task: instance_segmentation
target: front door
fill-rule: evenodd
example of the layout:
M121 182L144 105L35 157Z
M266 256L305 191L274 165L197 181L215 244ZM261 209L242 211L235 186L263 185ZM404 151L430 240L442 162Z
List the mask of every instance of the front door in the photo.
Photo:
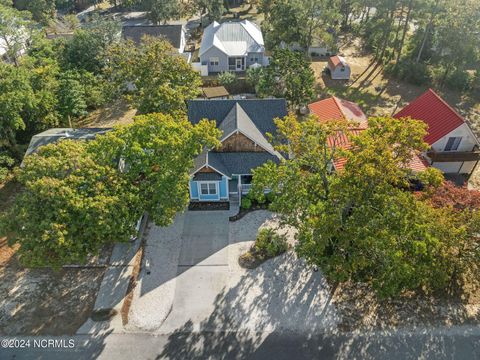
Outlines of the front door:
M243 69L243 59L241 58L237 58L236 61L236 70L238 71L242 71Z

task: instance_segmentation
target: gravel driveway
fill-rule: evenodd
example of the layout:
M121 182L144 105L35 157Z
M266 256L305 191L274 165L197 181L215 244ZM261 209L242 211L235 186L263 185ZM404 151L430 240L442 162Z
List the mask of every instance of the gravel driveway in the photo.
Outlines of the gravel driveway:
M223 211L197 212L193 211L177 217L173 225L164 229L153 226L147 236L146 257L150 264L150 275L143 269L135 291L129 318L129 329L165 333L188 331L244 331L265 332L277 330L312 332L319 329L334 329L339 319L330 302L330 290L320 272L314 272L291 252L266 262L254 270L243 269L238 264L238 257L251 246L260 227L275 227L279 224L269 211L254 211L235 223L229 222L228 217L233 212Z

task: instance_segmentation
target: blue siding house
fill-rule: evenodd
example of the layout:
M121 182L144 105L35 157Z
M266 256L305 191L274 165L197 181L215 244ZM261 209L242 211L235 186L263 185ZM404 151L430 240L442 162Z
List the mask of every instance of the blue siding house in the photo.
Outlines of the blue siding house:
M236 198L249 191L252 178L252 170L268 161L279 163L284 157L276 151L266 138L266 133L275 134L276 128L273 120L278 117L283 117L288 114L285 99L256 99L254 100L191 100L187 102L188 108L188 118L194 125L202 119L215 120L218 128L222 130L221 147L216 149L206 149L195 160L195 164L190 175L190 193L191 201L228 201Z

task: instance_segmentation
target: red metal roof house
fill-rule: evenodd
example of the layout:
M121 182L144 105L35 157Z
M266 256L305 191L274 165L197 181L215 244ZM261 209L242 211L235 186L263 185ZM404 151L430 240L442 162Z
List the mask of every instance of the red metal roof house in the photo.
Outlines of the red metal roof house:
M410 118L423 121L428 125L428 133L424 140L431 146L431 150L426 154L431 165L439 169L447 174L463 174L470 175L473 171L480 159L479 143L476 137L462 116L460 115L437 94L431 88L396 114L394 118Z

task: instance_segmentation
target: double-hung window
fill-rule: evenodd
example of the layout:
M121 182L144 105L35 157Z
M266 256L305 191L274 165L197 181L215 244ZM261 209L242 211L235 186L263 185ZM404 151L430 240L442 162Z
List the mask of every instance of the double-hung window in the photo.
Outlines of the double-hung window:
M461 142L462 138L463 137L449 137L446 145L444 151L453 151L457 150Z
M210 65L213 66L218 66L219 64L219 58L217 57L212 57L208 60L210 61Z
M216 195L217 193L217 184L214 182L204 182L200 183L200 191L202 195Z

